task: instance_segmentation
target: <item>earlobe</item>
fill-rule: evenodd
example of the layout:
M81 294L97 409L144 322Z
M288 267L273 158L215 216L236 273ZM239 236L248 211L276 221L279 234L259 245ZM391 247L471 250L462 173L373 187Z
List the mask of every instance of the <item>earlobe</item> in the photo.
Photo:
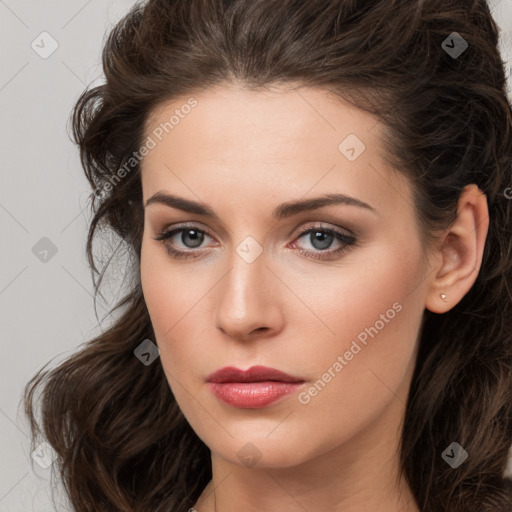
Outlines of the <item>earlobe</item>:
M447 312L457 304L472 287L479 273L489 224L488 210L486 197L475 184L467 185L459 199L457 217L448 230L439 249L439 265L431 273L431 278L426 300L425 307L432 312L441 314Z

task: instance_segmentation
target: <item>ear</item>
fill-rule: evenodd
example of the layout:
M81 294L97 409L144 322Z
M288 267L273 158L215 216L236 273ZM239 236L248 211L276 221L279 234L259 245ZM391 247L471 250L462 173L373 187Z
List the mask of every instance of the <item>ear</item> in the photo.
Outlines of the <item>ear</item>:
M448 230L444 233L438 250L434 256L435 265L430 274L431 278L427 293L425 307L435 313L444 313L454 307L470 289L474 283L480 270L489 223L488 209L486 196L474 183L465 187L458 201L457 218ZM446 296L445 301L440 297L443 292Z

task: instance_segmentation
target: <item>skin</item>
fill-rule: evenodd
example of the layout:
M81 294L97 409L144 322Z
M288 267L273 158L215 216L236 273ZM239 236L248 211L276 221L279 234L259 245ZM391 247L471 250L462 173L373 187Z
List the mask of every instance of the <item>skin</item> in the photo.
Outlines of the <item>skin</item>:
M452 308L471 288L479 271L488 225L487 199L475 185L467 186L460 199L457 220L427 255L421 249L410 182L386 163L380 141L382 127L373 116L318 89L282 87L255 92L228 83L192 96L199 102L144 158L141 169L144 204L156 192L167 192L208 205L218 216L220 221L156 203L146 206L141 259L142 287L160 352L160 360L175 398L193 429L212 451L212 479L193 508L200 512L255 511L357 511L408 512L419 511L406 481L396 481L398 442L415 361L421 322L425 308L441 314ZM230 365L243 369L262 364L305 379L302 391L309 389L330 369L332 379L306 403L299 402L298 392L262 409L237 408L219 401L204 381L211 371ZM375 212L351 205L332 205L279 220L271 219L271 212L281 203L320 196L327 193L344 193L370 204ZM322 261L298 252L300 248L316 255L345 245L334 237L323 247L303 231L311 225L355 234L358 244L343 254ZM363 330L374 325L396 303L402 307L361 349L338 373L331 367ZM195 252L197 258L173 259L155 236L187 222L207 233L197 249L193 239L179 233L167 242L179 250ZM188 101L188 97L167 102L153 112L146 125L147 135ZM352 162L337 148L348 134L355 134L367 148ZM237 247L249 236L254 238L263 252L250 264L237 253ZM244 446L256 463L251 466L237 455Z

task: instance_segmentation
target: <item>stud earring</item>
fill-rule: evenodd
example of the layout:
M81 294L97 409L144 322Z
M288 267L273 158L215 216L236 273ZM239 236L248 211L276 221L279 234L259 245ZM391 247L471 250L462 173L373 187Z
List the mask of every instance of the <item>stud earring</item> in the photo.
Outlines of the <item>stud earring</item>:
M446 297L447 296L443 293L440 295L442 300L446 302L447 302Z

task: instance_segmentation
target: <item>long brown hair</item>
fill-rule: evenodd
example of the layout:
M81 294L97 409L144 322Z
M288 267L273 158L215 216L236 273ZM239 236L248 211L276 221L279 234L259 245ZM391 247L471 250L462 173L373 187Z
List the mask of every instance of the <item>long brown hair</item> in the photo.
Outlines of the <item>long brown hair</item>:
M142 195L137 155L145 139L145 124L153 109L169 99L189 96L215 85L236 82L253 89L283 82L327 89L377 117L389 131L384 141L389 162L413 182L417 218L426 246L455 219L458 198L466 184L475 183L487 195L490 223L480 272L471 290L446 314L424 313L418 357L406 410L400 449L401 468L423 512L503 512L512 510L511 480L503 478L512 437L512 181L512 110L506 91L505 67L498 50L498 29L484 0L152 0L136 4L111 31L103 49L104 83L82 93L72 115L74 141L79 145L82 165L92 188L91 200L92 218L86 247L97 294L108 263L98 270L93 253L93 238L101 232L114 233L132 258L130 290L111 311L119 311L115 323L54 369L41 369L25 387L24 403L34 437L42 433L57 453L58 470L75 511L185 511L193 505L211 477L210 452L184 418L170 390L160 363L144 366L133 353L144 339L156 340L141 290L139 265L143 222ZM441 454L454 440L468 452L468 459L456 469L446 463ZM41 428L36 420L35 393L40 385Z

